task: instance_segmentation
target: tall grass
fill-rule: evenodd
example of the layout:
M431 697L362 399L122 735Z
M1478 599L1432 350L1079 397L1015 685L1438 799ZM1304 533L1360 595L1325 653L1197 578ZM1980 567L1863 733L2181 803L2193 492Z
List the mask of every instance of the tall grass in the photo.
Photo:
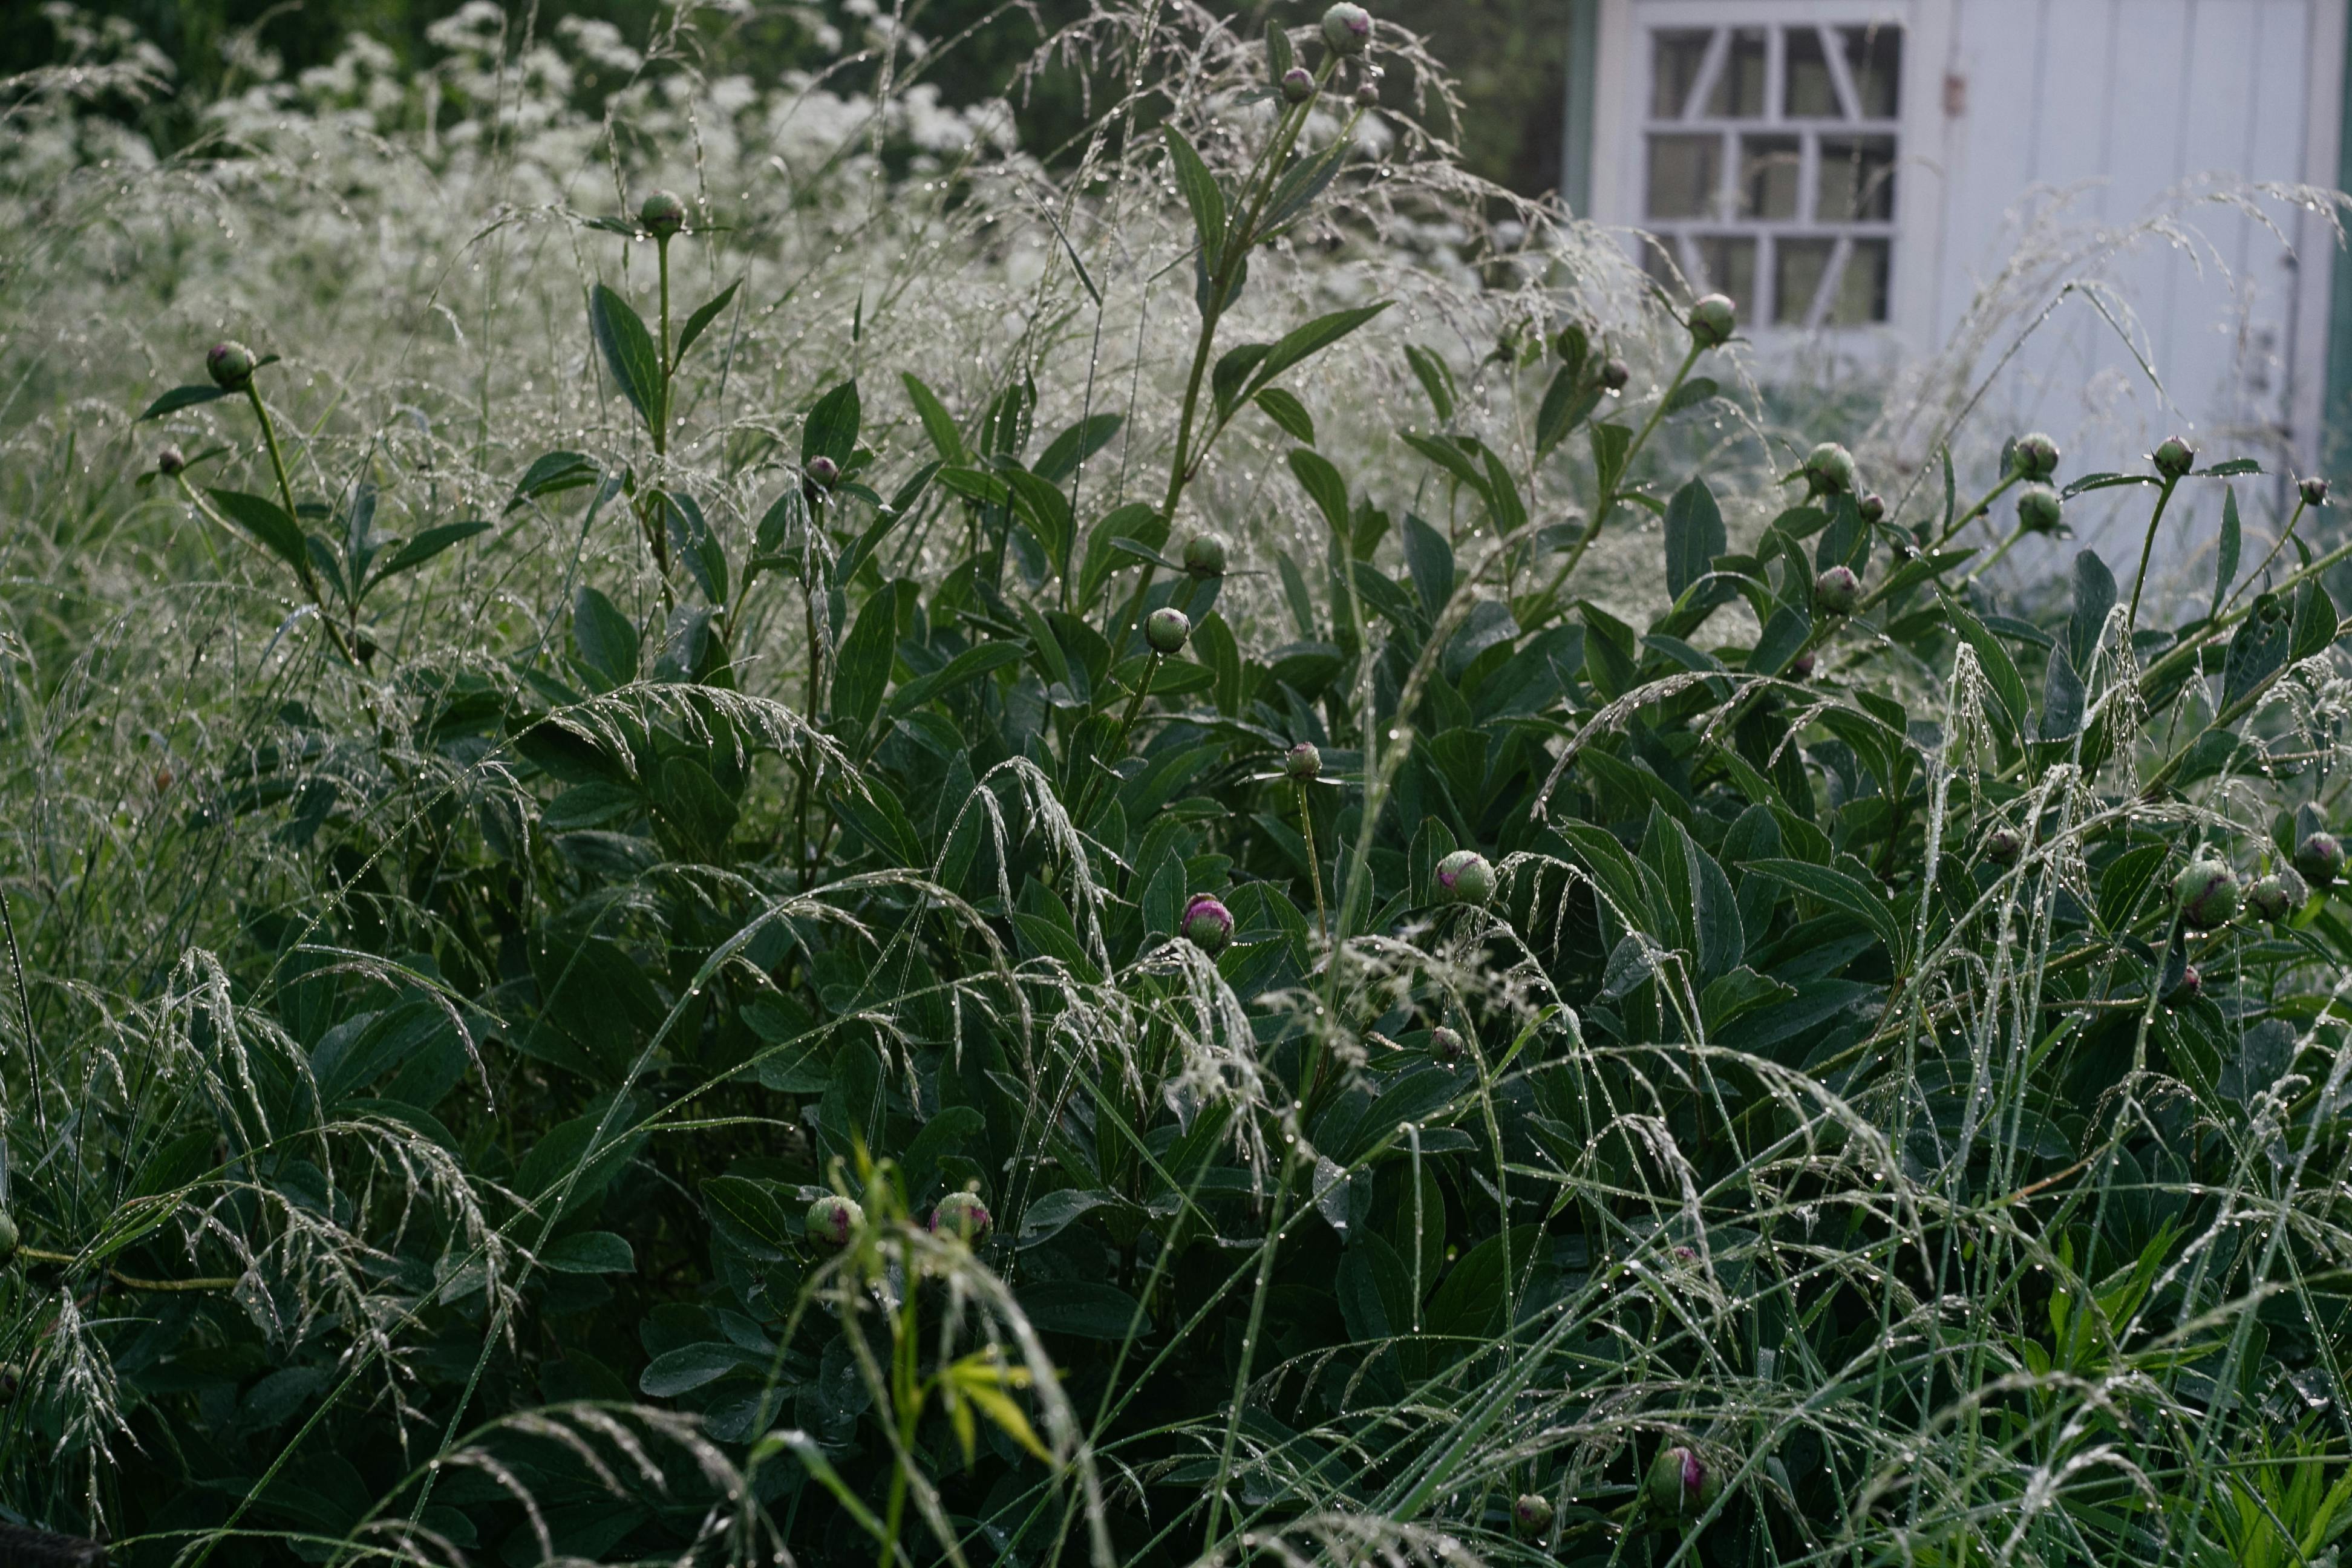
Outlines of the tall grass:
M148 1561L1149 1563L2320 1563L2347 1531L2347 972L2352 935L2333 896L2345 682L2324 508L2298 506L2273 551L2235 452L2067 484L2161 520L2238 485L2217 581L2158 585L2084 554L2037 625L1992 615L1973 576L2057 478L1974 421L1985 361L2114 243L2022 267L1848 458L1770 419L1715 307L1655 297L1612 238L1521 204L1514 248L1397 83L1444 91L1413 41L1381 27L1360 57L1306 16L1258 40L1190 5L1105 5L1037 50L1096 92L1081 143L1024 150L1003 104L943 108L924 72L948 48L872 7L795 13L840 62L769 91L717 72L696 28L551 37L479 3L451 17L428 77L397 81L363 39L332 68L209 105L207 140L160 159L100 110L169 89L169 67L125 34L84 27L79 65L13 82L1 127L6 939L0 1511ZM205 348L228 338L270 362L206 379Z

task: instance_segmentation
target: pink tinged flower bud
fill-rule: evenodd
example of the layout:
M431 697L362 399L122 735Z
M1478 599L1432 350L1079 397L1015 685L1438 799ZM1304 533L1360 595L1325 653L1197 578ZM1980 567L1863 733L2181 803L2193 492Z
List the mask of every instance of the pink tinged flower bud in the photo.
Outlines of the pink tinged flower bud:
M2303 501L2306 506L2318 507L2326 504L2330 487L2328 479L2319 476L2310 476L2299 481L2299 490Z
M1856 574L1849 568L1841 564L1827 568L1816 577L1813 586L1814 609L1826 616L1840 616L1850 615L1858 607L1862 595L1862 584Z
M2256 880L2247 891L2245 904L2249 912L2263 922L2276 923L2285 921L2307 900L2308 890L2301 876L2291 868L2284 868Z
M2168 437L2158 445L2152 456L2152 461L2159 475L2168 479L2176 479L2185 475L2195 466L2196 455L2194 447L2182 438L2177 436Z
M1646 1500L1656 1512L1678 1519L1701 1510L1708 1484L1707 1468L1691 1448L1677 1445L1662 1449L1651 1466L1645 1483Z
M1302 66L1294 66L1283 73L1279 82L1279 89L1286 101L1294 105L1305 102L1315 95L1315 84L1312 73Z
M1184 613L1170 605L1153 611L1146 619L1145 631L1147 644L1153 650L1164 656L1171 656L1181 650L1189 636L1190 623Z
M1234 922L1229 910L1213 894L1195 895L1189 902L1180 921L1181 935L1212 957L1222 952L1231 942Z
M1492 895L1496 885L1495 870L1486 858L1473 850L1462 849L1443 857L1434 869L1439 896L1442 901L1483 906Z
M1857 472L1854 461L1848 450L1837 443L1822 443L1814 447L1805 460L1802 470L1813 493L1834 495L1851 491L1855 486Z
M1788 672L1791 679L1800 681L1811 679L1816 666L1816 656L1811 651L1800 655L1790 666Z
M2195 965L2185 965L2180 980L2166 996L2167 1001L2185 1002L2195 998L2201 994L2202 985L2201 975Z
M1451 1027L1440 1026L1430 1031L1429 1049L1439 1061L1450 1066L1460 1061L1466 1053L1466 1045L1462 1036Z
M1522 1541L1533 1542L1540 1539L1549 1531L1555 1518L1554 1505L1540 1494L1520 1494L1512 1507L1512 1522L1514 1532Z
M2322 831L2310 834L2296 847L2293 858L2294 868L2312 888L2324 889L2333 885L2342 874L2346 853L2335 835Z
M1358 85L1354 90L1353 99L1356 108L1368 110L1377 107L1380 101L1380 89L1375 82L1366 81Z
M1181 557L1182 563L1188 573L1199 578L1222 576L1227 569L1228 543L1222 535L1213 531L1194 535L1186 542Z
M2238 913L2241 895L2238 879L2231 868L2216 860L2199 860L2185 868L2174 879L2173 888L2183 920L2193 929L2209 930L2225 924Z
M640 226L649 234L657 238L667 238L678 233L685 226L688 215L687 204L676 194L667 190L656 190L645 198L638 214Z
M1612 393L1621 392L1629 384L1632 374L1630 365L1622 358L1612 357L1603 363L1600 378L1603 388Z
M846 1197L828 1193L814 1201L807 1211L805 1225L806 1234L813 1243L835 1249L846 1247L855 1230L864 1218L860 1205Z
M1864 522L1874 524L1883 521L1886 513L1886 506L1883 498L1874 491L1862 497L1858 504L1859 512Z
M247 385L256 367L256 358L247 347L235 340L216 343L206 354L206 370L214 383L224 389L237 390Z
M1285 752L1284 772L1288 778L1300 784L1310 783L1319 777L1321 762L1318 749L1311 742L1301 742Z
M1703 349L1719 347L1732 339L1737 324L1737 310L1734 303L1727 295L1711 294L1699 299L1692 308L1687 325L1695 342Z
M2063 523L2063 500L2058 491L2049 486L2036 483L2027 486L2021 491L2017 504L2017 514L2021 527L2027 532L2039 535L2053 535L2060 532Z
M2019 437L2011 452L2012 470L2026 480L2045 480L2054 474L2060 458L2060 448L2052 437L2036 432Z
M157 471L166 477L175 476L183 471L186 464L184 454L176 444L167 444L158 453L156 462Z
M829 489L837 482L841 473L837 462L827 456L818 455L808 460L805 470L808 479L820 487Z
M955 1192L945 1195L935 1207L929 1221L929 1229L933 1235L947 1234L956 1236L974 1248L983 1246L992 1232L992 1217L979 1194L970 1192Z
M2014 830L2004 826L1996 828L1986 837L1982 849L1986 859L1995 865L2004 868L2014 866L2021 857L2024 847L2023 838Z
M1322 32L1328 46L1338 55L1350 57L1360 55L1368 48L1372 34L1372 18L1365 7L1341 0L1326 10L1322 21Z

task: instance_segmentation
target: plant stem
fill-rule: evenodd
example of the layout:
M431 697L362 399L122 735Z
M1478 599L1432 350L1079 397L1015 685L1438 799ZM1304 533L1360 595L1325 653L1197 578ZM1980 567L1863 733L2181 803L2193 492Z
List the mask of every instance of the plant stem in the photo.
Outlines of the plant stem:
M2014 468L1976 503L1953 520L1938 538L1934 548L1940 549L1969 523L1984 514L2000 497L2019 481L2022 475L2021 470Z
M1977 564L1961 584L1964 588L1975 582L2001 559L2025 534L2027 531L2021 522L1983 561Z
M1108 753L1114 757L1123 753L1126 742L1147 698L1163 657L1156 649L1149 654L1146 667L1122 718ZM1100 767L1081 782L1078 810L1073 814L1073 824L1081 827L1087 822Z
M2127 629L2136 630L2137 613L2152 553L2153 543L2170 497L2178 483L2178 477L2166 477L2146 533L2126 619Z
M2291 539L2308 503L2300 499L2287 524L2263 561L2230 595L2224 608L2234 606L2238 599L2250 585L2265 573Z
M1615 478L1597 497L1591 518L1542 595L1544 603L1552 600L1596 539L1622 495L1621 486L1643 448L1662 420L1666 408L1690 374L1704 348L1695 337L1675 374L1659 397L1649 416L1628 447Z
M1305 839L1319 933L1328 945L1330 932L1319 869L1319 861L1307 786L1304 782L1297 785L1302 830Z
M107 1275L117 1283L128 1289L143 1291L164 1292L228 1289L237 1285L240 1277L212 1277L176 1280L155 1280L128 1275L110 1267ZM35 1261L68 1265L82 1261L78 1256L30 1247L20 1247L15 1256Z
M671 380L675 368L670 351L670 273L667 251L668 237L657 237L659 285L659 338L658 353L661 378L657 414L653 433L654 447L656 457L666 457L669 416Z
M325 601L316 579L305 562L296 565L298 580L320 615L329 638L338 653L347 663L358 664L352 647ZM240 531L228 522L197 492L182 473L173 477L184 496L195 510L226 532L236 536ZM277 447L272 439L271 449L274 457ZM264 429L268 428L265 416ZM281 468L280 482L285 481Z
M1263 1332L1265 1310L1292 1174L1297 1163L1298 1143L1295 1139L1285 1145L1288 1149L1267 1226L1260 1268L1254 1288L1250 1314L1236 1369L1215 1483L1211 1492L1203 1548L1204 1556L1213 1550L1225 1490L1230 1482L1233 1457L1256 1348Z
M252 381L248 377L244 389L261 429L284 507L289 519L299 525L299 514L272 421Z

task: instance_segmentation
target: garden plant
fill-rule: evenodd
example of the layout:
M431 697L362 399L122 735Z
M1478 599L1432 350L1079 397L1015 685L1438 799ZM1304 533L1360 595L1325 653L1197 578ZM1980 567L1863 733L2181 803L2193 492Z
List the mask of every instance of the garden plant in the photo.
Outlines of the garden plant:
M1655 289L1611 238L1530 208L1514 249L1418 112L1444 89L1412 40L1346 0L1257 32L1181 5L1104 8L1039 51L1102 89L1084 143L1024 154L981 107L922 97L920 40L870 7L803 18L853 27L838 74L762 91L701 74L685 33L640 49L583 26L560 49L469 6L421 98L370 64L223 100L209 140L164 158L122 127L162 68L132 38L89 26L85 65L12 84L1 638L0 1517L147 1563L814 1563L2322 1564L2352 1531L2352 922L2344 905L2347 682L2327 485L2172 437L2129 471L2074 473L2047 436L1948 427L1913 454L1767 425L1732 302ZM2070 509L2121 502L2145 531L2134 562L2055 549Z

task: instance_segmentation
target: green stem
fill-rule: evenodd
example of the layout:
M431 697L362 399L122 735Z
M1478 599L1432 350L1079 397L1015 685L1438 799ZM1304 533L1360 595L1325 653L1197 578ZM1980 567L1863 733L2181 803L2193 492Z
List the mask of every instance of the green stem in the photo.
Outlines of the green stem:
M1150 691L1163 657L1155 649L1149 654L1146 667L1121 720L1107 755L1113 757L1122 755L1129 736ZM1082 828L1087 821L1100 770L1109 764L1099 763L1097 768L1080 783L1079 807L1073 816L1073 823Z
M670 351L670 272L667 250L668 237L664 236L657 238L659 285L659 342L658 354L661 372L661 385L653 437L656 457L666 456L669 416L671 380L675 368Z
M1302 831L1305 838L1318 929L1322 940L1328 944L1330 933L1319 868L1319 859L1307 784L1301 783L1297 785Z
M2286 526L2261 563L2231 594L2223 608L2233 607L2247 587L2261 578L2292 538L2308 503L2299 498L2298 503Z
M2028 531L2021 523L1982 561L1974 568L1960 585L1964 588L1974 583L2000 560Z
M1619 487L1631 471L1633 463L1664 417L1664 411L1692 371L1704 347L1695 337L1675 373L1626 451L1615 479L1598 495L1591 521L1542 594L1542 602L1550 603L1596 539L1623 493Z
M299 516L289 477L274 429L274 425L252 381L248 377L244 388L263 434L268 452L289 520L299 525Z
M1267 1227L1260 1268L1254 1289L1249 1319L1235 1373L1215 1483L1211 1492L1203 1547L1204 1554L1213 1552L1225 1490L1230 1483L1234 1453L1255 1352L1263 1332L1265 1314L1282 1226L1283 1215L1297 1160L1297 1142L1294 1140L1286 1145L1292 1152L1286 1155Z
M2127 629L2136 630L2138 609L2152 553L2153 544L2170 497L2178 483L2178 476L2168 476L2165 479L2147 528L2127 614Z
M2022 478L2022 472L2013 467L1984 497L1953 521L1938 538L1934 548L1940 549L1969 523L1984 514L1998 499Z
M331 643L346 663L358 664L352 647L326 603L318 581L306 561L295 564L299 583L319 614ZM236 536L240 531L227 521L194 489L183 473L173 477L189 504L226 532ZM276 450L274 439L270 444L274 458ZM279 478L282 486L285 478L281 468ZM268 429L265 416L264 428Z

